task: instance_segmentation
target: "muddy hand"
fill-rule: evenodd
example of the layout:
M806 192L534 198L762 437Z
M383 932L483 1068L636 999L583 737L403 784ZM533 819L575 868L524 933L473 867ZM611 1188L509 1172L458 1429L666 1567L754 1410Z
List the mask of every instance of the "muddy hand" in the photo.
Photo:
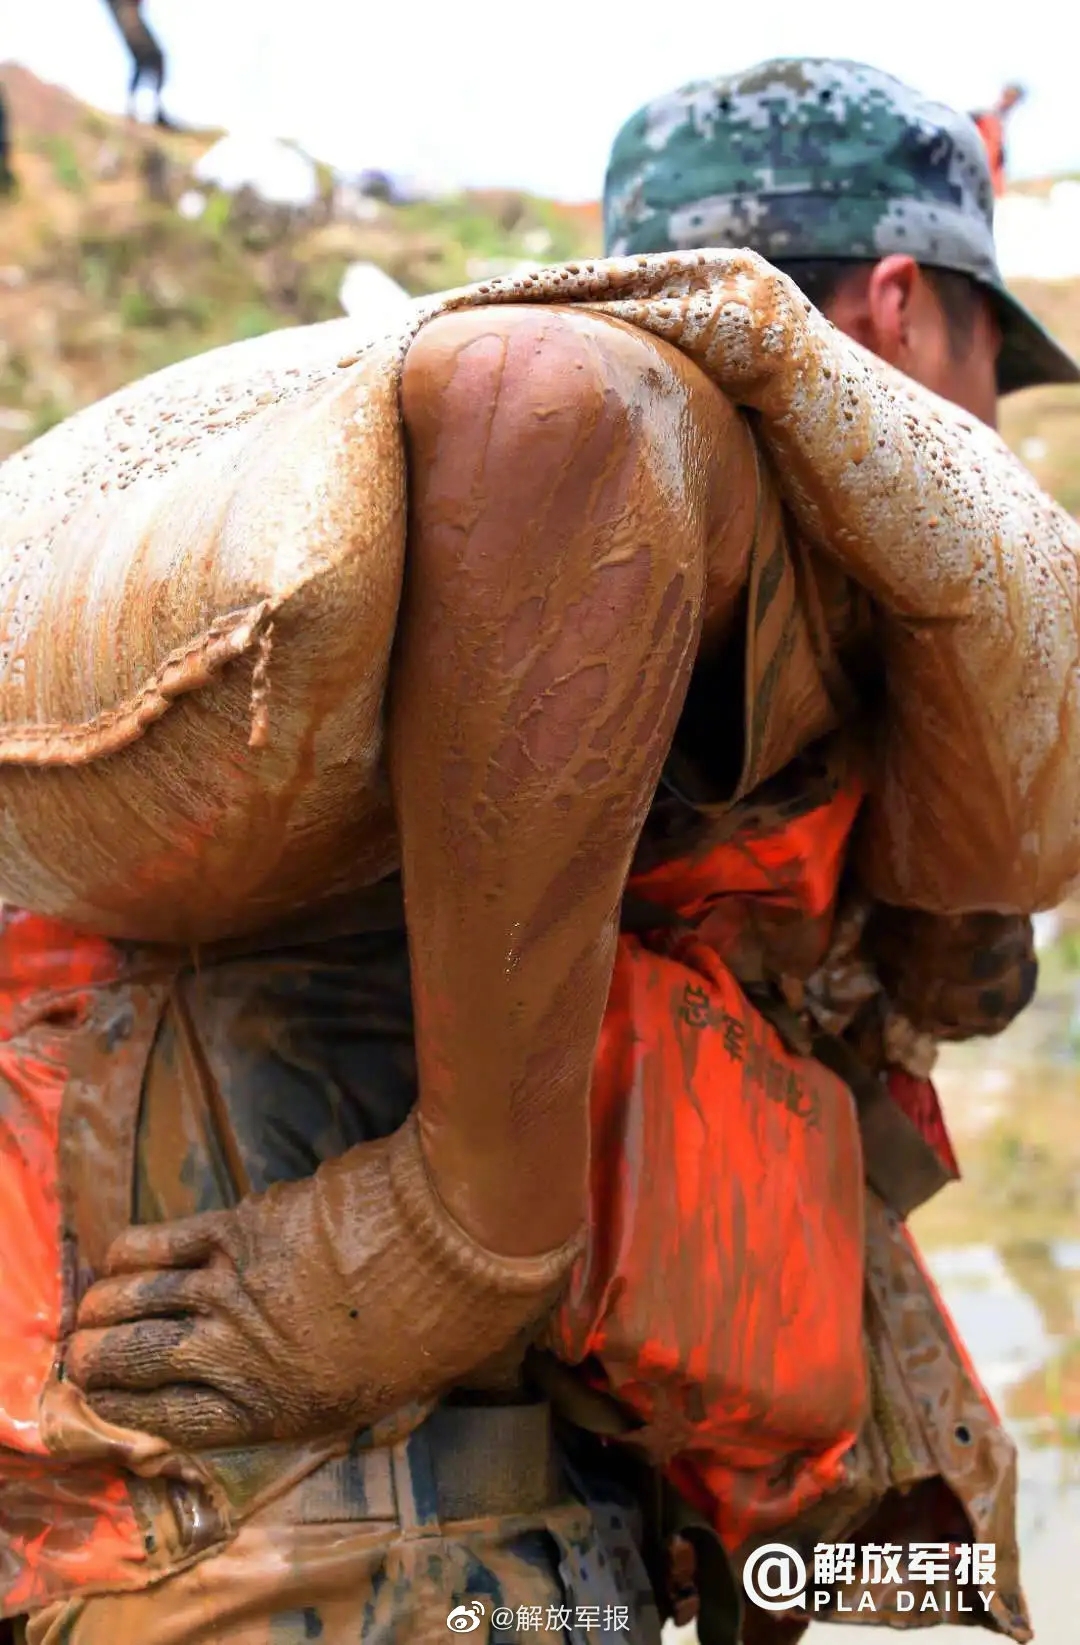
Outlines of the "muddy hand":
M1014 1020L1033 998L1038 972L1031 919L988 912L951 917L879 905L867 925L866 942L890 999L916 1028L941 1040L960 1040L999 1033Z
M236 1207L175 1223L133 1228L113 1243L103 1277L84 1296L66 1358L66 1373L104 1420L160 1435L179 1447L197 1449L361 1428L411 1399L428 1397L504 1346L547 1303L573 1256L573 1249L535 1258L503 1259L480 1249L450 1220L433 1193L411 1121L395 1137L356 1148L302 1182L278 1185Z
M268 1398L275 1362L280 1362L282 1345L259 1340L268 1333L240 1274L251 1271L243 1222L234 1212L215 1212L174 1223L132 1229L115 1241L106 1260L106 1275L84 1297L66 1359L66 1371L101 1417L120 1426L158 1433L181 1445L228 1444L240 1438L264 1437L280 1415Z

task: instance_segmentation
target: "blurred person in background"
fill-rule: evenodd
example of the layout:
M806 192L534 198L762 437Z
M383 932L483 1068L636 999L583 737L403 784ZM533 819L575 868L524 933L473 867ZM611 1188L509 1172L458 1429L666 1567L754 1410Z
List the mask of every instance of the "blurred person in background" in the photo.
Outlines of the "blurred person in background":
M162 94L166 71L165 54L144 18L141 0L104 0L131 54L132 70L128 93L128 118L136 118L138 93L145 83L152 88L155 124L164 129L171 125L162 108Z
M982 137L986 147L995 198L1005 194L1006 154L1004 139L1005 123L1012 110L1027 96L1024 88L1012 82L1004 88L992 109L973 111L972 118Z
M15 179L11 167L11 137L6 104L2 91L0 91L0 196L9 193L14 189Z

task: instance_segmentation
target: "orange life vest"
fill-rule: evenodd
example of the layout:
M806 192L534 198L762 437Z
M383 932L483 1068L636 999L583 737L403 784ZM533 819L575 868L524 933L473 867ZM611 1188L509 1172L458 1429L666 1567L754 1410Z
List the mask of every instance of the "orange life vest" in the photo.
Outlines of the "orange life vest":
M710 1517L728 1548L792 1520L841 1480L841 1460L854 1444L865 1411L866 1387L862 1338L863 1164L855 1105L848 1087L816 1061L792 1054L747 998L713 944L732 935L732 913L754 901L818 927L823 949L861 790L853 783L822 805L762 836L743 832L709 851L658 866L630 883L630 890L697 923L695 934L666 940L658 953L634 936L621 937L592 1089L591 1238L554 1328L553 1346L646 1423L636 1437Z

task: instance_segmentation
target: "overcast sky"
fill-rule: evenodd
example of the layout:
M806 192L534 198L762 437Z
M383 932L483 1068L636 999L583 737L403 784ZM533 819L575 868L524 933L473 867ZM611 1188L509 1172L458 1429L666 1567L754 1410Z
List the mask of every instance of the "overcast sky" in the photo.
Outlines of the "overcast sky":
M450 183L508 184L573 199L597 197L610 140L621 121L647 98L698 77L745 67L764 57L795 54L842 55L873 63L962 108L984 103L1010 78L1027 83L1032 96L1009 128L1013 175L1030 176L1080 169L1077 67L1080 31L1074 0L1027 0L1006 8L997 0L791 0L620 0L451 4L416 0L147 0L146 14L168 55L167 108L181 121L295 137L317 157L348 167L379 166ZM122 109L128 69L126 52L102 0L0 0L0 60L13 58L102 108Z

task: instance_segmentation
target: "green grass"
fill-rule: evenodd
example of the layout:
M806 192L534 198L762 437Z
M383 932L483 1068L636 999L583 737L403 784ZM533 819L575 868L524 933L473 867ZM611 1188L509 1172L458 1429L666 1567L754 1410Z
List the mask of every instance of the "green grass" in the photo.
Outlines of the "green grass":
M57 183L67 191L78 194L84 193L86 189L86 181L80 167L74 146L67 137L51 137L43 140L43 146L51 162L54 176Z
M263 303L254 302L245 305L238 311L232 325L232 339L236 341L248 340L279 328L281 324L279 317Z
M71 412L71 406L62 403L50 394L34 411L26 436L27 442L35 440L63 421Z

